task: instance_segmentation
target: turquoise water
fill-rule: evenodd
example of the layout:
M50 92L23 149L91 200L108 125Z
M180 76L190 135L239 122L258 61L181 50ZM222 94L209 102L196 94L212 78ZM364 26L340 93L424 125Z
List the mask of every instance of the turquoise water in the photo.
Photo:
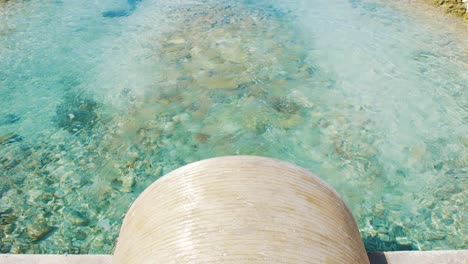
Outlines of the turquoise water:
M305 1L200 1L178 0L29 1L11 0L0 6L0 253L111 253L127 208L142 190L162 175L182 165L205 158L236 154L262 155L291 161L319 175L336 188L351 207L368 250L418 250L467 248L466 205L468 191L468 40L448 26L384 3L360 0Z

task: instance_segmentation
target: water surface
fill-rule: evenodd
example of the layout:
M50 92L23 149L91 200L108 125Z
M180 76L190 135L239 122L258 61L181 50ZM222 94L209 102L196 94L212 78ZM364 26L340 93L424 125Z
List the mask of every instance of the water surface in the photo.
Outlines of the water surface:
M205 158L241 154L261 155L291 161L312 171L334 186L352 208L368 250L457 249L467 248L467 231L463 213L468 191L468 94L467 42L454 30L379 2L359 0L307 1L175 1L151 0L59 1L9 1L0 5L0 252L6 253L112 253L123 216L138 194L159 177L182 165Z

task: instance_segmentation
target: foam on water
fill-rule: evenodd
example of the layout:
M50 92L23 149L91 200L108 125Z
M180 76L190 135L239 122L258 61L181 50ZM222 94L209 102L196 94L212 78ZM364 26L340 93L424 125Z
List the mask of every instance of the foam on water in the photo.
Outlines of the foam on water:
M354 0L314 1L156 1L107 0L103 1L57 1L46 3L38 1L11 1L0 4L0 224L1 253L111 253L124 213L138 194L161 175L190 162L214 156L244 154L269 156L294 162L320 175L337 189L350 205L357 220L368 250L441 249L467 248L462 209L467 197L468 137L467 42L449 29L378 2Z

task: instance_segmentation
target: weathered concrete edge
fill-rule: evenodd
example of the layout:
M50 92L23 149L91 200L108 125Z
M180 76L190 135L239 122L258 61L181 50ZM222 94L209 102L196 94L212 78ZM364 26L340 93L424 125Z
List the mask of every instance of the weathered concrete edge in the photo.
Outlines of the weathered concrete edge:
M111 255L52 255L18 254L6 254L4 255L0 255L0 264L85 264L111 264L112 260Z
M441 250L439 251L410 251L388 252L373 252L368 254L371 264L433 264L468 264L468 250Z
M468 250L443 250L439 251L411 251L389 252L374 252L368 253L371 263L372 264L446 264L468 264ZM0 264L80 264L84 263L91 264L111 264L112 260L111 255L31 255L25 254L21 255L9 254L0 255Z

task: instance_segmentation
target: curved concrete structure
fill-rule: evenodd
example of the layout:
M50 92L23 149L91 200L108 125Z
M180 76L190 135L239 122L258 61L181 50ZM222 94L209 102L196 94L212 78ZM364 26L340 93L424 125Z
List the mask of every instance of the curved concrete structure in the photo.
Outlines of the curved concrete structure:
M369 263L356 223L348 208L336 192L316 176L305 170L292 164L267 158L247 156L233 156L206 160L190 164L171 172L154 183L141 194L129 210L124 220L113 258L114 263L312 263L340 264Z

